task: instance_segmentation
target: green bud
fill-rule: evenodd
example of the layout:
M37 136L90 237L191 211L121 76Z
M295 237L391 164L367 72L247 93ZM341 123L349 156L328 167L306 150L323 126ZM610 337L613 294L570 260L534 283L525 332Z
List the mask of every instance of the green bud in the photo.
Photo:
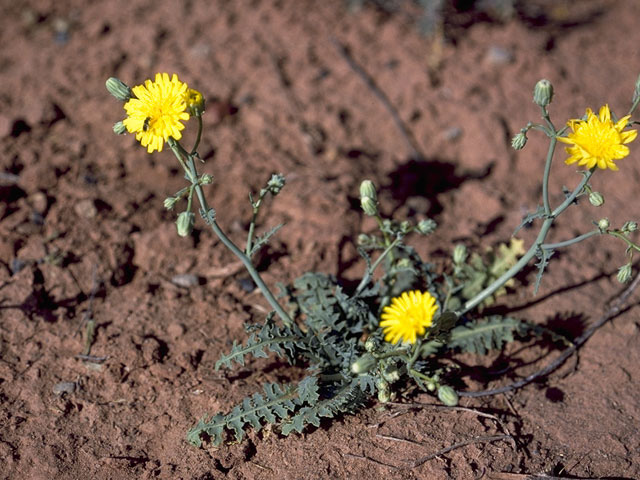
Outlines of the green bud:
M604 231L608 229L610 225L608 218L603 218L599 220L597 224L598 228L602 231Z
M126 134L127 130L122 121L118 121L120 122L116 122L113 126L113 130L115 134L119 135Z
M433 233L437 227L437 225L435 221L431 219L424 219L419 222L416 228L417 232L423 235L427 235Z
M427 390L431 392L435 391L437 386L435 382L431 381L426 384Z
M366 247L371 245L372 244L372 240L370 236L366 234L362 233L358 235L357 240L357 245L361 247Z
M193 230L195 219L195 215L191 212L186 211L179 214L176 222L178 235L184 237L190 235Z
M382 378L377 378L376 385L378 393L378 400L382 403L387 403L391 398L391 394L390 387L388 382Z
M130 100L133 94L130 88L124 83L116 77L111 77L107 79L105 84L108 91L117 99L121 101L126 102Z
M377 202L370 197L361 197L361 207L365 214L369 216L376 216L378 213Z
M377 365L377 361L375 357L370 353L365 353L353 363L351 365L351 372L355 374L361 374L366 373L373 369Z
M377 201L377 194L375 186L372 181L368 180L363 180L360 186L360 198L362 199L366 197L371 198L374 202Z
M551 103L553 96L553 87L550 81L543 79L537 82L534 89L533 102L541 107L545 107Z
M466 246L462 244L459 244L455 246L453 254L453 258L454 264L458 265L462 264L466 261L468 254Z
M364 344L364 347L367 352L374 352L379 349L380 345L380 343L378 339L372 336L371 336L369 337L368 337Z
M274 196L278 194L285 185L285 177L281 174L273 174L268 182L266 187L269 192Z
M632 221L626 221L621 230L625 233L629 233L634 232L638 230L638 225L636 222Z
M517 150L521 150L526 144L528 139L525 132L520 132L514 136L511 141L511 145L513 149Z
M438 388L437 394L439 399L444 405L449 406L457 406L459 399L457 394L453 388L447 385L443 385Z
M172 210L177 202L178 200L177 198L172 196L173 197L169 197L165 198L164 203L164 207L168 210Z
M620 267L618 270L617 276L617 280L621 283L626 283L631 279L632 275L632 267L630 263L629 263Z
M213 181L213 176L209 174L202 174L200 178L200 184L203 185L207 185L212 183Z
M602 194L598 192L591 192L589 195L589 202L594 206L598 207L602 206L605 202L604 198Z
M401 222L400 227L401 232L405 234L410 232L412 230L412 226L410 222L406 220L405 220Z
M392 384L398 381L402 376L405 370L405 369L396 365L387 366L383 372L383 377L388 383Z

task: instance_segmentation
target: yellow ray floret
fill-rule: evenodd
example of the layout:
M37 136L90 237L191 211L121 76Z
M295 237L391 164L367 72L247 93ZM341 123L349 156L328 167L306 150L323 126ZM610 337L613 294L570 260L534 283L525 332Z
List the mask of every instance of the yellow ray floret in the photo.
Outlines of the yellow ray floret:
M162 151L164 143L171 137L178 141L181 137L184 126L181 122L189 119L189 115L186 111L187 106L186 101L187 84L179 81L175 73L170 79L168 73L157 73L154 81L146 80L144 84L132 87L133 97L124 106L128 117L122 121L128 132L136 134L136 139L151 153L156 150Z
M385 341L395 344L401 340L412 344L416 342L417 337L425 334L427 328L432 325L433 317L438 307L435 303L435 298L428 292L422 292L415 290L402 293L402 295L392 299L390 305L383 308L379 325L383 330Z
M615 123L611 120L611 115L608 104L599 109L599 115L595 115L591 109L586 108L586 119L573 119L566 122L572 131L565 137L557 137L558 141L572 145L564 149L570 156L565 160L565 164L572 164L576 162L580 165L590 169L596 166L601 169L619 170L614 161L619 160L629 155L629 149L626 145L634 140L638 134L636 130L623 131L629 121L630 115L625 116Z

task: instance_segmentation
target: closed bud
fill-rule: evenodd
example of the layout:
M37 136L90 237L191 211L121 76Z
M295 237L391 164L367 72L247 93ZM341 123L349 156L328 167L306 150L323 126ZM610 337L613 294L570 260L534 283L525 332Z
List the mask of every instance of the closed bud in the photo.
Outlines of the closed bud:
M407 234L408 233L412 230L412 226L410 222L406 220L405 220L400 223L400 230L403 234Z
M635 103L635 102L640 96L640 77L639 75L636 81L632 102Z
M353 363L351 365L351 372L355 374L361 374L366 373L373 369L376 366L377 362L376 358L370 353L365 353Z
M195 215L191 212L186 211L179 214L176 222L177 230L179 236L186 237L192 233L195 220Z
M419 222L416 228L417 232L423 235L427 235L433 233L437 227L437 225L435 221L431 219L424 219Z
M126 102L131 99L133 95L131 89L124 83L116 77L111 77L107 79L105 84L108 91L117 99L121 101Z
M268 182L266 187L269 192L275 197L282 189L285 185L286 181L285 182L285 177L281 174L273 174Z
M115 134L119 135L126 134L127 132L126 128L121 120L120 122L116 122L113 126L113 130Z
M625 233L629 233L634 232L638 230L638 225L636 222L632 221L629 221L625 222L621 230Z
M608 229L610 225L608 218L603 218L599 220L597 224L598 228L602 231L604 231Z
M458 265L462 264L466 261L468 254L466 246L462 244L459 244L455 246L453 254L453 260L454 264Z
M213 176L209 174L203 174L200 178L200 184L203 185L207 185L212 183L213 181Z
M376 216L378 213L377 202L370 197L361 197L361 207L365 214L369 216Z
M387 403L391 398L391 394L390 387L388 382L382 378L380 378L376 381L376 385L378 393L378 400L382 403Z
M360 197L361 199L366 197L370 198L375 201L377 201L377 194L375 186L372 181L368 180L364 180L360 185Z
M605 202L604 198L602 194L598 192L591 192L589 195L589 202L593 205L597 207L598 207L602 206Z
M513 149L517 150L521 150L526 144L528 139L525 133L524 132L520 132L514 136L511 141L511 145Z
M362 247L366 247L371 245L372 244L372 240L370 236L366 234L362 233L357 236L357 242L358 246Z
M177 198L172 196L173 197L169 197L165 198L164 203L164 207L168 210L172 210L177 202L178 200Z
M533 102L542 107L545 107L551 103L553 96L553 87L550 81L543 79L537 82L534 89Z
M457 394L453 388L447 385L443 385L438 388L437 394L439 399L444 405L449 406L457 406L459 399Z
M380 347L380 343L378 339L374 337L370 336L371 337L368 337L364 344L364 347L367 352L375 352Z
M631 264L626 264L621 267L618 270L617 276L617 280L621 283L626 283L631 279L632 273L632 268Z
M404 372L404 368L399 367L396 365L389 365L383 372L383 378L391 384L397 382L401 377Z
M205 101L203 95L198 91L194 89L188 89L185 95L185 101L187 106L187 110L191 116L195 116L197 117L201 116L205 109Z

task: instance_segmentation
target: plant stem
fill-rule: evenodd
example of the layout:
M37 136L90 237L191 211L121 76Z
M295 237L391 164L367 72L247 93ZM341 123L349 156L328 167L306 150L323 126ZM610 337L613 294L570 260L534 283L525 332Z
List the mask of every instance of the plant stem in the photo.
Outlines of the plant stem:
M599 230L594 230L581 235L569 240L564 241L551 244L543 244L539 247L545 250L553 250L564 247L569 246L573 244L578 243L591 237L597 235L605 233Z
M542 187L543 189L543 201L545 213L548 216L551 212L549 197L548 188L551 165L557 141L555 134L555 127L551 121L546 107L542 107L543 117L548 126L555 135L550 136L550 142L545 164Z
M264 282L250 260L225 234L217 223L214 218L209 218L208 222L216 236L221 240L223 244L237 256L243 264L253 280L271 306L276 312L286 326L292 327L294 323L287 313L278 302L273 294ZM192 184L201 207L201 212L204 218L208 218L207 214L210 210L200 183L198 181L198 176L194 159L194 154L190 154L176 141L170 138L168 144L185 169L188 177ZM183 163L186 157L187 164Z
M380 255L367 271L355 291L354 296L358 296L362 290L366 287L371 278L373 273L382 261L402 239L399 235L394 241L390 243L387 247Z
M501 287L524 268L535 255L537 251L541 248L551 227L557 216L561 214L568 206L572 204L576 197L580 194L591 177L596 167L585 173L582 180L570 195L566 198L564 202L551 212L543 222L537 237L528 251L519 260L516 264L473 298L467 301L460 310L455 312L459 317L478 305Z

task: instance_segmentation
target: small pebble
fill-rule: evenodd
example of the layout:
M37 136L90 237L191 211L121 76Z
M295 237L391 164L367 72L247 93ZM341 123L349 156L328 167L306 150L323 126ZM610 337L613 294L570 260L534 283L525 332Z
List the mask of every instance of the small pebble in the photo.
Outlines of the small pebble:
M75 392L77 384L74 382L60 382L53 386L53 393L57 395L62 395L66 393L71 393Z
M185 332L185 328L182 324L176 323L171 323L167 328L167 333L170 337L175 339L181 337L184 333Z
M199 285L199 280L198 276L191 274L179 274L181 275L176 275L172 277L171 281L174 285L185 288L188 288Z
M78 216L86 219L90 219L95 217L97 213L97 209L93 200L89 199L85 199L77 202L74 206L74 211Z
M454 141L458 139L462 136L463 131L461 127L455 126L453 126L444 131L443 134L445 140L450 141Z
M42 216L46 212L48 205L48 201L47 197L45 193L39 191L29 196L28 202L31 206L34 211Z

